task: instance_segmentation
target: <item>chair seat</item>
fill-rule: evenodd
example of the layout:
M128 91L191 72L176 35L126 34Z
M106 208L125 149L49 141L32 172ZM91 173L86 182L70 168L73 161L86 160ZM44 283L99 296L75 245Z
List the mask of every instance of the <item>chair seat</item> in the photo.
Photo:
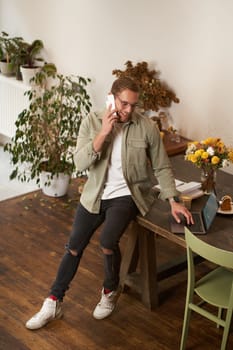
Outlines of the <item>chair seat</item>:
M202 299L211 304L215 306L223 308L227 308L229 304L229 299L233 281L233 272L223 267L219 267L214 270L202 278L198 281L194 290Z

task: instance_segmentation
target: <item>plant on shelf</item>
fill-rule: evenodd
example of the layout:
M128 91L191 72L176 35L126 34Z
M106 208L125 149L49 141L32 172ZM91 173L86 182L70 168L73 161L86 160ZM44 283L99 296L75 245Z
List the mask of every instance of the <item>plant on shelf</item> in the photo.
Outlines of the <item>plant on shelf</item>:
M37 184L41 185L41 171L50 172L45 183L50 186L51 181L62 173L66 174L70 176L74 173L75 169L73 158L73 151L75 146L80 124L82 120L90 111L92 105L87 90L87 86L91 79L78 76L65 76L56 72L56 67L52 64L45 64L33 79L33 87L25 92L29 100L29 106L20 113L16 122L16 131L14 136L9 143L5 145L4 150L10 153L11 158L14 168L10 176L11 179L17 178L23 182L35 179ZM48 88L46 85L46 81L49 77L53 78L54 84Z
M23 38L21 37L10 37L8 33L2 31L0 37L0 56L1 70L2 74L9 75L11 75L15 73L15 65L14 58L17 53L20 49L21 46L23 42Z
M4 53L2 45L0 45L0 61L4 60ZM1 43L1 42L0 41L0 43Z
M42 41L38 39L36 40L35 40L30 44L25 42L24 44L25 44L22 48L22 54L24 62L24 66L28 68L33 68L38 66L39 65L35 62L38 61L43 61L43 58L39 57L38 55L44 47L44 45Z
M11 60L12 63L15 68L16 79L18 80L22 80L21 67L21 66L25 64L25 51L28 45L25 41L22 41L18 47L14 52L12 55Z
M29 84L32 77L40 70L40 65L37 63L44 60L42 57L38 56L41 51L44 47L44 45L42 41L38 39L34 41L30 44L26 42L25 42L21 45L21 49L18 56L18 60L20 61L20 65L21 65L20 69L23 76L23 79L26 84Z
M177 98L175 93L163 82L159 78L159 72L155 70L150 70L147 62L139 62L135 65L130 61L125 62L126 68L125 70L116 69L111 73L117 77L124 76L128 76L136 81L141 91L139 101L141 108L145 111L149 111L149 110L157 112L162 108L170 107L172 102L179 103L179 99Z

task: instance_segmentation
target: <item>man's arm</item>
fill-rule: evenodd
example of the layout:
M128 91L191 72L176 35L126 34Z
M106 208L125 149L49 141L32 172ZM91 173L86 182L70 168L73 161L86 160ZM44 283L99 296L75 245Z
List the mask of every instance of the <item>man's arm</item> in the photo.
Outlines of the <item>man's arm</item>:
M108 108L102 118L102 122L94 115L90 115L86 118L81 123L77 140L76 148L74 152L74 160L76 167L77 171L84 171L90 168L90 166L101 158L101 153L104 144L108 136L111 132L114 124L116 122L117 118L113 116L114 110L112 111Z

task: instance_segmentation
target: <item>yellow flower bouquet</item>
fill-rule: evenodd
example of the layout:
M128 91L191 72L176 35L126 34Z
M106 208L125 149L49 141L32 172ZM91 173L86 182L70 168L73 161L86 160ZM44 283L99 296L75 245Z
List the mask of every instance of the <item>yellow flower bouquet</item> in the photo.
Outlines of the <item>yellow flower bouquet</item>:
M228 166L231 163L233 163L233 148L228 148L223 142L220 138L214 138L210 137L202 141L196 141L188 143L188 146L185 155L185 160L192 162L193 164L202 169L201 179L202 181L202 187L205 192L209 193L215 189L216 173L216 169Z
M227 166L232 162L233 164L233 148L227 148L220 138L214 138L210 137L200 142L196 141L188 143L188 145L185 156L186 160L190 161L198 167L201 168L215 168L213 169L221 168Z

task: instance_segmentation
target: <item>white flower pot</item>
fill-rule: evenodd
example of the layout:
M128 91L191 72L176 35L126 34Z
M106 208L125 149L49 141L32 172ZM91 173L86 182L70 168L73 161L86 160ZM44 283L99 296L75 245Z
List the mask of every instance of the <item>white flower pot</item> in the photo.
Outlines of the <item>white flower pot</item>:
M42 171L40 175L40 185L44 194L51 197L61 197L67 194L68 188L69 187L70 175L65 174L61 173L57 176L55 176L51 179L49 179L50 173L48 172ZM49 182L50 184L48 185L45 184Z
M32 85L30 81L36 74L37 73L41 70L41 67L30 68L22 66L20 66L20 70L22 75L23 82L27 85Z

